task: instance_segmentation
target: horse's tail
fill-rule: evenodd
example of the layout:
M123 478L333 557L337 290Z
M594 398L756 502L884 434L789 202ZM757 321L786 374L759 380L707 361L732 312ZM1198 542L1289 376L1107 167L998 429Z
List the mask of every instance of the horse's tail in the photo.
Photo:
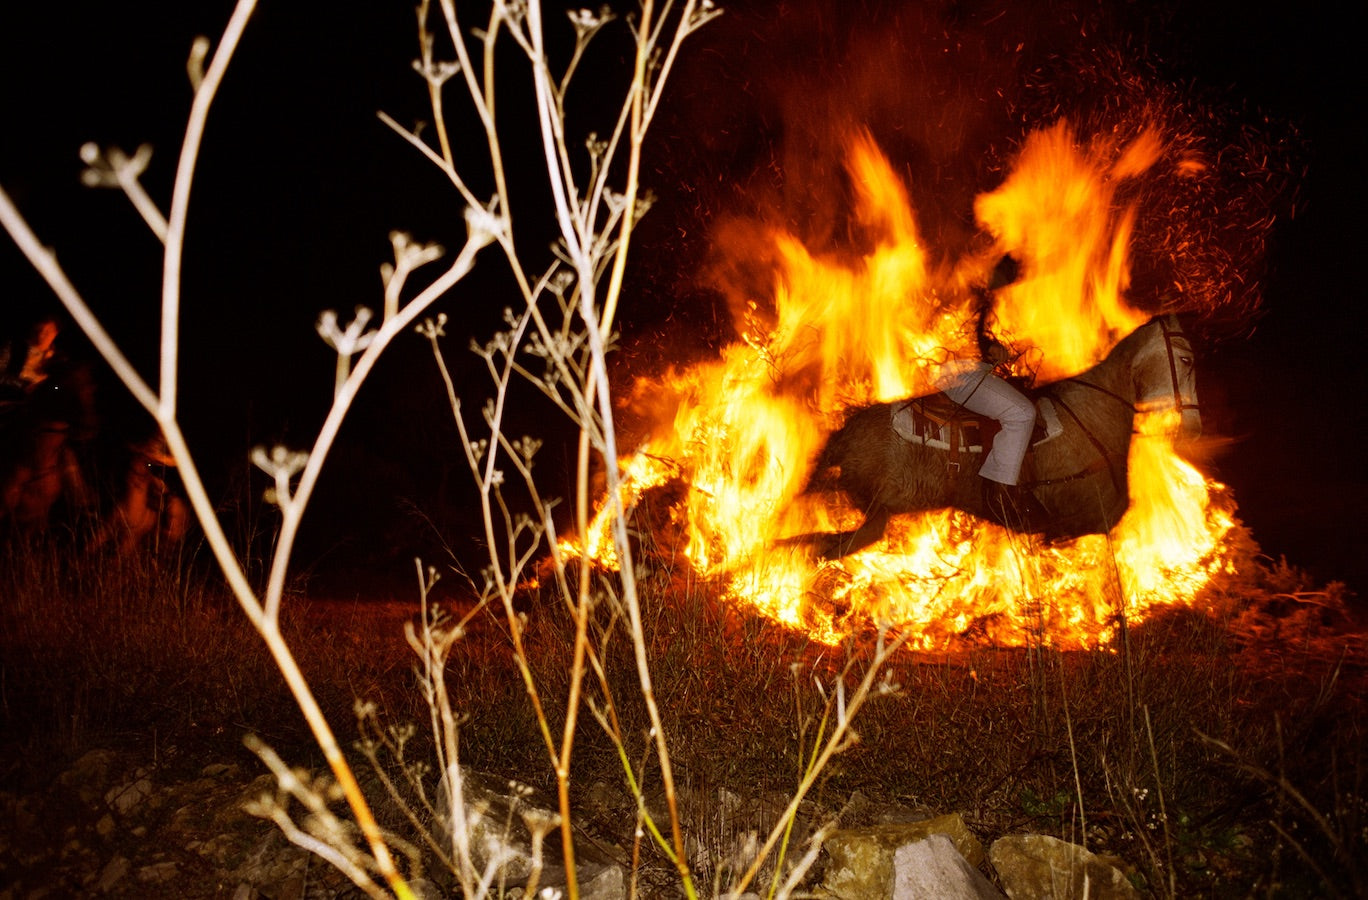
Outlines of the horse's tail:
M807 480L799 495L807 495L832 492L838 489L839 468L838 463L839 455L832 449L834 444L835 432L824 444L814 462Z

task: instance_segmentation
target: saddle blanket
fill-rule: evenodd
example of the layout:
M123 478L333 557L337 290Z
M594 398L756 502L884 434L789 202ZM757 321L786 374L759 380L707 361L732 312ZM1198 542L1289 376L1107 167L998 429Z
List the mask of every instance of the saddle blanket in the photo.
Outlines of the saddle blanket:
M984 450L982 437L983 429L977 425L984 417L960 409L958 415L948 418L928 413L923 402L925 398L893 406L891 425L895 433L908 442L922 444L933 448L949 450L957 434L961 451L981 454ZM1036 402L1037 418L1031 446L1037 446L1061 433L1063 428L1054 405L1048 397L1042 397Z

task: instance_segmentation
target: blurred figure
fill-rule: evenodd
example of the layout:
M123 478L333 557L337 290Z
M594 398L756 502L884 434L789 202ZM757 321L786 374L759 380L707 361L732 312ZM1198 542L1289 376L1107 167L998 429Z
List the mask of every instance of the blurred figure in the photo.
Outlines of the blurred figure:
M128 446L129 458L124 480L116 505L97 533L92 550L116 539L120 554L131 554L145 546L160 555L177 548L189 527L189 508L183 492L176 464L160 431L150 436Z
M977 317L978 357L974 359L951 359L941 366L933 379L935 387L956 404L969 411L996 420L1000 427L978 473L982 481L984 503L992 519L1000 524L1030 530L1047 520L1047 513L1029 489L1020 485L1021 470L1036 420L1035 403L1006 378L996 373L998 368L1012 361L1011 352L987 331L985 318L991 306L990 293L1016 282L1020 274L1016 259L1008 254L1000 259L990 277L986 292L981 298Z
M90 442L98 429L94 402L95 384L89 364L70 359L57 344L61 331L59 320L51 316L38 319L21 338L7 343L0 353L0 518L23 530L43 530L48 526L53 507L62 499L69 515L75 518L92 512L95 498L83 473L79 452Z

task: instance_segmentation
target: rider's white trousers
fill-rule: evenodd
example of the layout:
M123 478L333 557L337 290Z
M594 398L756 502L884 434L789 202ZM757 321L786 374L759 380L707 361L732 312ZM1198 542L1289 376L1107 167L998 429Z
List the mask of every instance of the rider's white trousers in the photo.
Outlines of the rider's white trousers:
M1023 458L1028 448L1036 416L1035 407L1031 400L1005 380L993 374L988 363L965 364L948 366L936 382L936 386L958 404L975 413L991 417L1000 423L1001 431L993 438L992 447L979 472L982 477L997 482L1014 485L1019 484Z

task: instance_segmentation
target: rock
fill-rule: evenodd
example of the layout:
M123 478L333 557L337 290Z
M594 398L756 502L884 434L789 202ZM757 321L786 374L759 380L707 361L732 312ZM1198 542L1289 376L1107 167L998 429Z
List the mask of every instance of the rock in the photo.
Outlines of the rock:
M934 810L923 806L908 806L893 802L871 798L862 791L855 790L839 813L839 820L842 827L851 828L879 824L903 824L921 822L935 818L937 814Z
M95 749L85 753L57 778L58 784L76 793L83 802L90 803L98 799L105 791L113 770L118 762L118 755L111 750Z
M175 880L179 873L179 865L173 861L164 861L141 867L136 874L138 881L146 883L165 884Z
M618 900L627 896L624 870L620 867L615 865L602 866L592 877L580 876L580 896L586 900ZM563 876L560 881L561 887L565 886Z
M1010 900L1139 900L1139 893L1120 870L1080 846L1044 835L1027 834L1003 837L992 844L989 857Z
M96 888L101 892L108 892L122 879L128 874L132 867L130 860L120 855L113 858L105 865L100 874L96 883Z
M946 834L933 834L925 839L899 847L894 855L894 877L893 900L1002 900L1003 895L981 872L969 865Z
M460 782L471 853L477 871L482 871L494 859L502 871L502 882L511 888L525 885L534 874L533 830L542 836L542 863L537 885L539 891L553 887L564 894L567 880L558 828L559 816L550 802L529 787L462 768ZM583 900L619 900L626 896L626 877L622 867L589 843L577 842L575 848L576 877ZM449 821L447 791L444 785L440 791L439 814L444 821Z
M118 814L126 816L154 794L154 786L151 780L144 774L143 770L139 770L133 779L128 782L109 789L104 798L106 804Z
M1 900L33 900L45 896L168 896L246 900L332 900L359 896L344 875L288 841L276 826L243 810L244 801L277 792L274 777L224 762L172 767L96 750L80 758L40 792L21 795L0 790L0 816L12 826L0 832ZM784 865L800 857L801 836L818 823L837 818L843 827L824 842L822 885L805 878L799 894L836 900L919 900L1002 900L976 868L986 859L983 849L958 815L929 816L930 810L896 805L856 793L838 814L809 803L801 807ZM506 897L517 896L531 872L529 825L544 832L544 862L536 888L567 891L554 803L503 779L471 772L463 778L467 818L477 811L487 831L480 841L521 869L522 879L505 877ZM1109 861L1050 837L1026 835L995 842L992 855L1009 898L1082 898L1085 876L1090 900L1132 900L1138 895ZM755 795L716 786L679 795L698 873L725 875L755 853L754 841L780 819L789 799L782 795ZM576 800L577 825L586 810L598 824L583 831L603 841L576 840L577 880L585 900L619 900L627 895L628 874L614 838L630 838L636 812L633 800L606 784L594 785ZM679 897L678 874L666 866L646 864L635 874L638 896ZM452 895L448 873L428 867L429 883L415 877L412 887L422 900Z
M894 855L899 848L925 839L934 834L943 834L972 868L981 864L984 858L983 848L958 815L953 813L914 823L896 823L837 830L828 837L824 845L828 860L822 887L832 896L841 900L864 900L868 898L887 898L893 896L894 880Z

